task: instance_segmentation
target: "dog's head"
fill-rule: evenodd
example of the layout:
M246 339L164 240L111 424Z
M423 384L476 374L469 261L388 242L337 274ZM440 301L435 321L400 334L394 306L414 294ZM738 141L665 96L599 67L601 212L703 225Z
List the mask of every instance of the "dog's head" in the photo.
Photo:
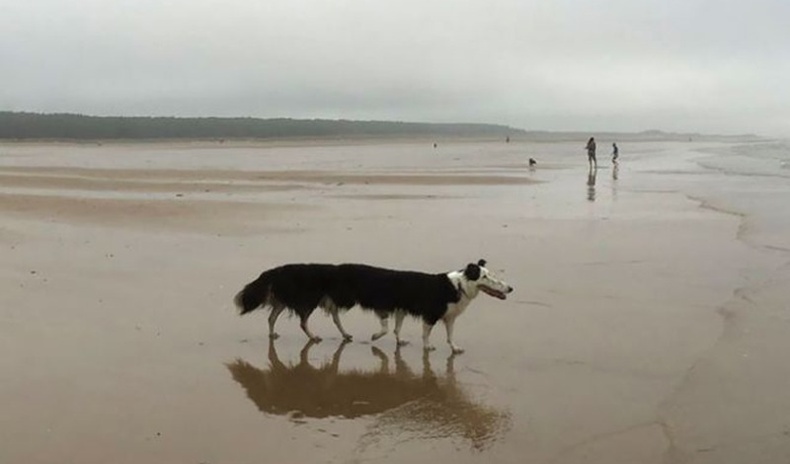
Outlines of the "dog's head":
M487 294L502 300L506 299L507 295L513 291L513 287L505 282L494 277L490 271L486 268L486 262L483 258L476 263L469 263L463 271L463 277L460 284L464 292L472 299L476 296L478 291L482 291Z

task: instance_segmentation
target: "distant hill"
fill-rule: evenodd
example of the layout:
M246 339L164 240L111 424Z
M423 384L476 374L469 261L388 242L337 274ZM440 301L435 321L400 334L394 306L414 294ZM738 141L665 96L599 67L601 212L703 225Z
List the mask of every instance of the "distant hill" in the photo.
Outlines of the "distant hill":
M257 139L312 138L441 137L506 137L526 133L522 130L500 125L485 124L400 122L278 118L272 119L246 118L219 118L215 117L197 118L161 117L104 117L73 114L45 114L21 112L0 112L0 139L25 140L39 139L46 140L152 140L175 139Z
M586 141L591 135L600 141L699 141L704 140L743 141L760 139L751 134L722 136L693 133L677 133L649 130L635 133L570 131L564 132L525 130L502 125L469 123L437 123L275 118L268 119L244 117L234 118L206 117L196 118L174 117L105 117L63 113L57 114L0 111L0 140L52 140L61 141L136 140L223 140L264 139L331 139L426 138L430 139L467 138L509 139L513 141L546 142L571 141Z

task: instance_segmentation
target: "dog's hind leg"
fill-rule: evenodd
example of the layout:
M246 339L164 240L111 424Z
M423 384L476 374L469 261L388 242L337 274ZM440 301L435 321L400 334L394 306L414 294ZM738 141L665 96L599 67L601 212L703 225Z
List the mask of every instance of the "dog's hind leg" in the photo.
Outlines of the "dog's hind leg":
M381 325L380 331L372 335L371 340L373 341L377 340L382 337L388 333L388 325L389 315L386 313L380 313L378 312L376 313L379 318Z
M333 305L329 310L331 314L333 322L337 328L340 332L342 336L345 341L351 341L353 337L345 331L341 323L339 315L339 309Z
M394 333L396 338L396 342L397 346L406 346L409 342L405 340L401 340L400 335L401 330L404 319L406 315L405 311L399 310L395 312L395 324Z
M274 331L276 321L280 314L285 308L282 304L277 303L272 305L271 311L268 317L269 335L270 339L275 339L280 336Z
M423 341L423 347L424 351L431 351L436 350L434 346L430 344L430 335L434 324L429 323L423 320L423 333L422 337Z
M453 334L455 318L448 318L444 320L447 337L447 341L451 348L453 354L459 354L465 352L462 348L458 346L453 343Z
M351 341L353 337L345 331L343 327L340 319L339 314L340 309L330 297L326 296L320 301L319 305L324 311L330 314L335 325L340 332L342 336L345 341Z
M300 315L300 326L304 332L312 342L320 342L321 338L313 334L309 329L308 325L308 321L310 314Z

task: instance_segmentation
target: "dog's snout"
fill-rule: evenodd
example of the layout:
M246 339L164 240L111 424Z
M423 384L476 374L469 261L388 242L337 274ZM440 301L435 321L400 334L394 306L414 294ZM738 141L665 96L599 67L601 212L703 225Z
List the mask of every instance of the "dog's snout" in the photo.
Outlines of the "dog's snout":
M514 289L512 286L508 286L507 289L507 293L511 293Z

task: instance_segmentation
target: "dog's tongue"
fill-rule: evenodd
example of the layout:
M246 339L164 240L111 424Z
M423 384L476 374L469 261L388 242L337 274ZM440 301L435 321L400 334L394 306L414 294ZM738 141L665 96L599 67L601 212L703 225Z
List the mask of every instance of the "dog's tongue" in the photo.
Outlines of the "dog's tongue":
M504 293L482 286L480 288L484 293L502 300L506 300L506 296Z

